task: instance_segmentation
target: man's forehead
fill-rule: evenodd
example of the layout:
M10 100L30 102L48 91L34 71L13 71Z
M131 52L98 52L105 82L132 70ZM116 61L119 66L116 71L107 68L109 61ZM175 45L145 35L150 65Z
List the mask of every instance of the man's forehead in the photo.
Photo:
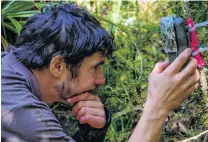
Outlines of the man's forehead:
M105 58L107 58L98 52L96 52L90 56L86 57L84 60L84 62L89 63L94 65L95 64L104 64L105 62Z

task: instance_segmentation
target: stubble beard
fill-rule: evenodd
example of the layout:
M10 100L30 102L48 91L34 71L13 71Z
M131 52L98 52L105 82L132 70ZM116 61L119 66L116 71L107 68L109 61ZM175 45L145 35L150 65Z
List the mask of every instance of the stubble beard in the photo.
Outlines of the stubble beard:
M76 80L71 79L70 75L69 77L68 75L67 77L64 81L59 84L56 85L55 88L58 93L60 102L62 100L66 101L69 98L73 96L75 96L80 95L78 94L73 94L72 89L75 90L77 88L77 84ZM99 86L96 86L95 88L91 90L85 91L81 93L80 94L87 92L92 94L96 94L97 90L98 92Z
M70 76L67 76L67 78L59 84L56 85L55 88L58 93L60 101L61 100L65 100L66 102L67 98L73 97L72 96L74 95L70 93L73 93L71 92L72 88L76 87L75 86L73 82L73 81Z

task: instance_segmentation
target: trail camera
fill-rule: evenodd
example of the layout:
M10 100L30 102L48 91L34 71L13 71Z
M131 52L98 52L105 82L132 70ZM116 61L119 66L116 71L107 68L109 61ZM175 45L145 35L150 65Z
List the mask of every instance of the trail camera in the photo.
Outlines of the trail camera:
M163 17L160 22L160 26L162 35L162 39L164 46L165 52L167 53L169 60L170 64L171 63L176 59L179 54L187 48L191 48L190 45L190 41L189 34L186 29L184 21L181 17L173 16L169 16L167 17ZM186 67L187 62L186 64L182 67L183 69L185 65Z

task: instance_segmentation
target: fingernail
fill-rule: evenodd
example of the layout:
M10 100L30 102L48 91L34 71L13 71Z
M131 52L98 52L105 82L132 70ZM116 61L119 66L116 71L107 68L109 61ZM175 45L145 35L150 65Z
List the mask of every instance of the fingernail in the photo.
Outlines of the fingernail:
M169 62L170 61L167 60L163 61L163 63L168 64Z
M188 52L189 52L190 55L192 53L192 49L190 47Z

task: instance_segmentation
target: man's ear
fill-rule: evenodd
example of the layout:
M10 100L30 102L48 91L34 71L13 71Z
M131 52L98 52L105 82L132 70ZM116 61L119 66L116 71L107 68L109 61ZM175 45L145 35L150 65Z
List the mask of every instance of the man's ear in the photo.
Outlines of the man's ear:
M59 77L57 78L61 77L61 76L64 72L66 68L66 65L63 59L59 56L54 56L56 57L53 57L50 63L49 68L49 69L51 73L54 77Z

